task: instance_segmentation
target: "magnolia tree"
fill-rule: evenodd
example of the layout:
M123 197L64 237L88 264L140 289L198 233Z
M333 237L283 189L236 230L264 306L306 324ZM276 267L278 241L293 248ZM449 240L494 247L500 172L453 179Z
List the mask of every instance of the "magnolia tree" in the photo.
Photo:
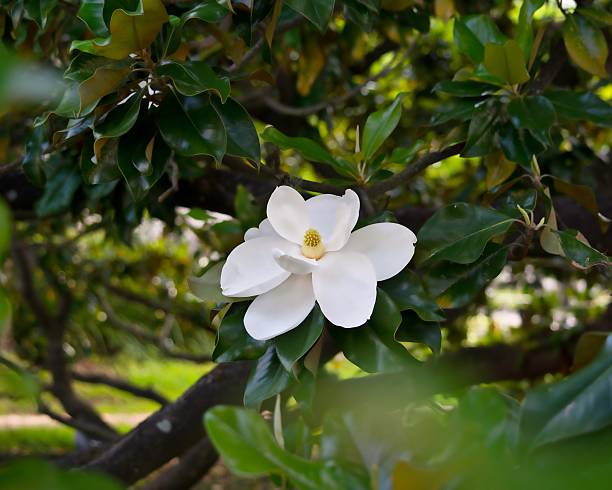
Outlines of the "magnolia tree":
M187 489L196 484L218 459L241 477L267 477L270 485L300 489L608 489L612 467L612 336L608 303L611 193L610 150L612 119L609 50L612 14L604 1L486 0L1 0L0 5L0 261L1 392L31 400L37 410L77 430L82 441L73 452L31 461L13 457L0 468L0 488L106 488ZM107 362L134 353L200 363L202 377L175 400L151 387L80 368L87 358ZM88 383L104 384L159 404L161 408L127 433L109 424L78 387Z

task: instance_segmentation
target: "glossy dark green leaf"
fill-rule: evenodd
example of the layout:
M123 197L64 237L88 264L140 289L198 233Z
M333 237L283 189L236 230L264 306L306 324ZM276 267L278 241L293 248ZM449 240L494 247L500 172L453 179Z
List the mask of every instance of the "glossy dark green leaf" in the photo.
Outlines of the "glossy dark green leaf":
M267 126L261 134L262 139L276 145L282 150L292 149L300 153L304 159L312 162L325 163L343 174L355 174L356 170L342 160L335 159L328 150L324 148L318 143L308 138L302 137L291 137L287 136L271 126Z
M486 83L468 80L445 80L437 83L434 87L434 91L457 97L479 97L493 93L498 90L496 87ZM476 103L478 102L472 102L472 108ZM467 106L468 102L463 105Z
M362 326L356 329L346 329L338 327L330 327L330 333L348 359L366 372L387 372L400 371L408 366L413 365L416 361L401 344L397 343L395 339L395 334L401 322L401 313L391 298L383 290L378 288L376 304L371 319Z
M524 128L529 130L534 137L544 145L548 145L551 143L550 134L550 129L555 122L556 118L556 113L553 105L545 96L525 96L527 97L513 99L507 106L508 113L514 126L518 129Z
M229 12L227 6L218 2L215 0L204 0L187 12L180 17L184 24L187 20L196 19L209 23L216 23L222 20Z
M609 404L612 396L612 336L606 342L598 357L591 363L561 381L551 384L544 384L528 392L521 409L521 431L524 441L532 448L601 430L612 425L612 411Z
M509 216L523 220L522 215L516 206L518 205L529 213L529 212L534 210L537 202L537 191L534 189L525 189L523 190L514 191L504 195L498 202L496 206L501 212Z
M520 9L517 29L516 40L522 51L525 59L528 60L530 56L533 42L533 36L532 21L534 13L544 5L545 0L524 0Z
M454 36L458 49L469 56L475 64L481 63L484 58L484 46L488 43L493 43L502 44L506 41L506 37L501 33L489 16L483 15L469 15L455 20L454 31Z
M294 364L307 353L309 349L313 346L320 336L323 330L325 319L317 304L309 315L299 326L280 336L274 339L274 343L279 360L287 371L291 371Z
M487 155L493 152L497 149L494 138L495 136L496 122L498 118L497 107L492 104L482 104L473 114L468 129L468 133L466 143L461 155L465 157L482 156Z
M197 95L206 91L215 91L224 103L230 94L230 82L228 78L218 76L206 62L202 61L167 61L162 64L157 66L156 71L157 75L167 77L172 80L177 91L186 96L190 96Z
M135 201L142 200L165 172L170 158L170 150L161 137L155 135L154 132L137 126L135 129L120 139L117 156L119 168Z
M266 342L253 339L246 331L244 325L243 320L248 304L244 303L237 303L232 305L230 309L226 314L222 321L217 334L217 338L215 348L212 357L214 361L219 363L245 359L258 359L266 350Z
M604 10L605 9L598 6L591 7L580 7L574 12L587 19L596 25L603 27L608 26L612 26L612 12Z
M222 104L217 101L213 98L211 102L223 122L227 136L227 152L228 154L249 159L259 165L261 157L261 152L258 135L254 125L248 113L238 102L231 98Z
M607 127L612 127L612 105L604 101L592 92L576 92L568 90L553 90L545 93L546 98L552 102L559 116L566 119L573 120L587 120L599 125Z
M82 0L79 7L78 16L96 36L103 37L108 36L109 32L104 17L104 12L105 0Z
M604 347L607 340L612 336L612 332L600 331L589 331L582 334L578 340L575 350L572 368L574 370L580 369L593 361L601 352Z
M575 13L566 16L563 28L563 37L566 49L572 61L581 68L592 74L606 79L608 75L605 64L608 56L608 45L602 30L597 27L584 17Z
M395 335L396 340L402 342L408 342L421 343L426 345L435 353L439 353L441 349L442 337L440 326L438 322L423 321L420 317L413 312L409 311L402 311L402 321Z
M466 121L471 118L475 110L475 103L480 101L475 101L471 99L454 99L436 108L435 112L431 119L429 124L433 126L440 125L452 120Z
M485 45L484 59L483 63L488 72L505 81L511 85L522 84L529 80L530 76L526 68L526 61L520 46L513 40L508 40L502 45L491 43Z
M582 268L588 268L601 264L609 266L611 263L609 258L597 250L592 248L581 240L576 230L566 230L562 231L556 230L553 232L559 237L561 246L566 258Z
M387 162L405 165L409 164L414 158L418 152L425 147L425 143L421 140L417 140L411 145L407 147L396 147L392 152L387 158ZM386 160L382 159L381 164Z
M426 321L439 321L444 320L444 316L440 309L423 287L422 282L418 276L412 271L405 269L391 279L381 282L379 286L385 291L394 302L400 311L409 310L415 311L419 317Z
M46 28L48 17L51 12L57 5L57 0L23 0L23 6L26 16L31 19L43 30Z
M131 95L129 99L116 107L108 113L101 123L94 125L93 131L94 137L98 140L104 138L112 138L121 136L127 133L134 125L138 118L143 95L144 91L140 91Z
M485 248L481 257L473 263L467 264L461 264L442 262L428 269L425 277L430 293L437 298L437 304L445 308L460 308L470 303L482 289L498 276L506 263L509 250L509 246L501 246L490 242Z
M244 404L248 407L258 408L263 401L272 397L284 390L290 385L291 379L291 375L282 365L278 357L274 346L270 345L265 353L258 359L249 376L245 390L244 397Z
M300 14L314 24L322 32L326 30L329 21L334 8L335 0L285 0L284 4Z
M211 155L217 162L221 161L226 151L227 140L226 131L221 119L211 105L208 96L201 96L187 97L182 100L170 92L165 98L160 107L158 125L160 132L168 145L178 153L186 156Z
M526 142L526 133L518 129L511 124L507 123L499 127L498 134L499 141L504 154L507 159L520 165L527 171L531 171L531 162L533 153Z
M51 166L47 174L47 180L43 194L36 204L36 211L39 217L47 217L61 212L67 209L70 204L75 193L81 183L81 176L78 167L59 161L56 164Z
M384 142L391 134L397 126L402 112L402 97L400 94L389 107L380 110L369 115L364 126L361 149L365 161L369 161Z
M468 264L473 262L480 257L488 241L494 237L504 233L509 229L514 219L493 209L473 205L466 203L455 203L444 207L432 216L418 232L418 242L422 250L425 250L424 260L428 261L445 259L455 263Z

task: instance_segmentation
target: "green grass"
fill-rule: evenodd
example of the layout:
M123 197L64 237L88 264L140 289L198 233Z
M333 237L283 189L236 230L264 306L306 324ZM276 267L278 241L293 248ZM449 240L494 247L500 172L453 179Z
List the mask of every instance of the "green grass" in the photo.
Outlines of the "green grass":
M74 448L74 429L63 426L55 427L25 427L13 429L0 430L0 453L32 454L63 453L70 451Z

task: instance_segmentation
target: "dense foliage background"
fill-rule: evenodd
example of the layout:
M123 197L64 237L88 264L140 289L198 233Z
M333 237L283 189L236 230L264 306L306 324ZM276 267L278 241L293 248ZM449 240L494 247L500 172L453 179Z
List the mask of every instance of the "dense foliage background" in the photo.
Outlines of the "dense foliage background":
M228 478L217 458L236 476L265 478L253 484L303 489L605 489L612 473L612 344L609 299L612 202L610 160L612 113L610 3L605 1L417 0L0 0L0 414L0 489L105 488L187 489L195 485L247 488L247 480ZM253 341L243 329L244 302L231 303L219 293L218 278L223 259L263 217L270 192L283 183L305 194L359 192L362 214L357 227L379 221L399 221L418 234L416 259L399 275L380 284L373 318L360 328L345 330L327 323L317 308L300 327L269 342ZM69 428L9 429L6 414L43 414Z

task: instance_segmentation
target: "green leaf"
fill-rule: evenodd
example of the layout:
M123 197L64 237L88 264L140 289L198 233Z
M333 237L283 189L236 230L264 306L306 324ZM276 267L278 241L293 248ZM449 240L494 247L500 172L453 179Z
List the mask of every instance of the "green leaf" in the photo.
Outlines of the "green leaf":
M563 28L563 37L566 49L573 62L581 68L594 75L604 78L608 76L605 64L608 56L608 46L604 35L600 29L596 27L579 14L571 14L566 17Z
M73 41L70 50L77 50L117 60L124 59L130 54L147 48L157 36L162 27L168 20L167 12L161 0L141 0L138 9L134 12L129 12L123 9L118 9L113 12L110 21L110 37L91 40Z
M108 36L109 32L104 17L104 12L105 0L81 0L78 16L96 36Z
M499 30L489 16L485 15L473 15L469 16L465 16L455 20L454 27L454 34L455 42L459 50L469 56L476 65L480 63L484 60L485 45L489 43L503 44L507 39Z
M45 126L36 126L33 130L26 143L26 150L24 158L22 162L22 168L25 175L35 184L42 187L45 181L44 162L42 158L42 154L48 147L47 135Z
M402 95L398 95L389 107L373 113L369 115L366 121L363 133L361 150L365 161L369 161L384 142L391 134L397 126L401 117L402 109Z
M284 0L284 4L300 14L312 23L322 32L326 30L329 21L334 8L334 0Z
M442 335L439 323L435 322L424 321L417 315L409 310L402 312L402 321L395 335L396 340L402 342L412 342L425 344L436 354L441 351Z
M498 88L487 83L468 80L446 80L439 82L434 86L433 91L443 93L457 97L479 97L491 94L497 91ZM466 104L471 103L473 108L476 102L466 102Z
M480 257L488 241L494 237L504 233L509 229L514 219L493 209L473 205L466 203L455 203L447 206L438 211L423 225L418 234L418 242L422 250L426 251L424 257L425 261L445 259L455 263L466 264L472 263Z
M117 155L119 140L116 138L106 140L99 152L99 158L95 157L93 151L93 137L90 141L86 141L82 149L80 161L81 171L86 182L91 185L108 184L121 178L121 173L118 166L118 160Z
M524 0L520 10L519 15L516 38L517 43L520 47L524 55L524 59L528 60L530 56L533 42L532 22L533 14L544 5L545 0Z
M23 0L23 6L26 16L34 21L39 26L41 30L45 30L49 14L57 5L57 0Z
M521 409L521 432L524 439L531 448L598 431L612 425L612 412L609 407L612 395L612 337L609 337L598 357L590 364L559 382L551 384L544 384L528 392Z
M8 254L8 252L10 245L12 233L12 220L10 210L4 199L0 198L0 266Z
M460 264L445 262L441 262L428 269L425 278L430 293L437 298L436 303L443 308L460 308L470 303L480 292L487 285L499 275L506 263L509 247L490 243L485 248L481 257L477 260L469 264Z
M330 328L330 333L348 359L366 372L389 372L400 371L416 362L404 347L395 340L395 334L401 323L401 313L391 298L383 290L379 288L377 292L376 304L370 320L363 325L356 329L346 329L338 327Z
M105 139L118 137L127 133L134 125L137 121L144 92L144 89L131 95L129 99L108 112L100 124L95 124L93 128L93 134L95 138L94 147L94 154L99 155L98 147L100 147L101 143Z
M280 336L274 339L274 343L277 355L281 363L287 371L291 371L295 363L306 354L319 338L323 330L325 319L319 307L316 304L315 307L309 315L299 326Z
M160 132L168 145L178 153L185 156L211 155L217 162L221 161L226 151L227 139L226 131L222 121L216 111L212 109L208 96L197 96L180 99L171 92L164 99L160 107L158 125Z
M488 191L502 184L513 174L516 169L516 163L511 161L506 158L502 151L498 151L486 156L484 160L484 164L486 171L485 184Z
M246 331L244 325L243 320L248 304L244 303L236 303L231 306L222 321L217 334L217 338L215 348L212 356L214 361L218 363L245 359L247 360L259 358L266 350L266 342L253 339Z
M610 259L605 255L591 247L583 241L585 239L575 230L563 230L565 231L553 230L559 236L561 247L565 255L565 257L581 268L587 269L596 265L610 265Z
M2 335L4 331L10 327L12 322L12 307L8 296L5 290L0 286L0 335Z
M107 65L98 67L93 74L93 75L78 85L79 101L80 101L77 115L85 116L89 111L89 108L96 105L98 100L104 96L114 91L121 83L130 71L129 67L111 62ZM59 113L57 108L55 112Z
M292 488L300 490L314 490L344 488L350 488L356 490L366 490L368 487L360 476L331 461L314 461L304 459L289 452L278 445L271 432L258 412L242 408L223 406L216 406L206 412L204 419L207 434L225 463L232 472L242 476L260 476L272 474L281 474L286 476Z
M212 97L211 101L214 108L220 117L224 125L227 135L227 153L235 156L247 158L259 166L261 158L261 152L258 135L255 127L247 111L234 99L230 98L222 105Z
M507 159L520 165L527 171L531 171L531 163L533 152L527 143L527 132L518 129L508 122L498 129L498 135L500 144L504 154Z
M261 402L270 398L281 392L289 386L291 379L290 373L285 370L278 357L274 346L270 345L265 353L260 357L250 373L245 390L244 397L244 405L248 407L259 408Z
M181 18L183 24L187 21L193 19L197 19L204 22L216 24L220 21L230 12L226 5L218 3L216 0L204 0L195 7L182 15Z
M165 172L171 155L170 150L163 140L156 134L152 128L137 126L119 141L117 160L119 168L127 184L129 190L134 200L140 202Z
M429 123L432 126L440 125L452 120L465 121L471 119L475 110L475 101L470 99L454 99L437 107Z
M444 316L437 305L423 287L422 282L416 274L412 271L405 269L392 278L380 283L380 287L386 292L396 305L400 311L409 310L414 310L423 321L439 321L444 320Z
M206 91L213 91L218 94L224 104L230 93L230 82L228 78L218 76L209 66L205 61L186 61L182 62L172 61L167 61L157 66L156 71L157 75L168 77L172 80L177 91L183 95L188 96L196 95Z
M505 81L510 85L521 84L529 80L530 76L526 69L526 62L520 47L514 40L509 40L503 45L491 43L486 44L483 63L488 72Z
M463 150L461 156L465 157L482 156L490 154L497 149L494 140L495 134L496 122L498 118L498 111L496 106L492 103L482 104L473 114L468 129L467 139Z
M596 25L605 26L612 26L612 12L607 11L602 8L596 7L580 7L574 12L580 15Z
M265 141L270 142L276 145L282 150L292 149L300 153L305 160L320 163L324 163L330 166L340 173L346 175L355 175L355 169L340 160L336 160L329 152L329 151L316 142L308 138L302 137L291 137L287 136L271 126L264 127L261 137Z
M81 177L78 168L62 162L59 162L51 168L48 176L43 195L36 204L36 211L39 217L45 217L62 212L68 207L72 200L74 194L81 183Z
M550 129L555 122L556 118L556 113L553 105L545 96L525 96L527 97L513 99L507 106L508 113L514 126L518 129L524 128L530 130L533 135L543 144L547 145L551 143L550 136Z
M235 299L223 295L220 284L220 279L223 266L226 262L223 260L213 265L206 270L202 276L196 277L189 277L188 282L191 293L201 300L211 302L219 305L234 301ZM191 213L197 209L194 209L188 214L196 219L199 219ZM198 211L205 213L202 209Z
M591 92L576 92L569 90L555 90L546 92L545 95L553 104L559 116L571 120L587 120L599 125L606 127L612 127L612 105L604 101L595 94Z

